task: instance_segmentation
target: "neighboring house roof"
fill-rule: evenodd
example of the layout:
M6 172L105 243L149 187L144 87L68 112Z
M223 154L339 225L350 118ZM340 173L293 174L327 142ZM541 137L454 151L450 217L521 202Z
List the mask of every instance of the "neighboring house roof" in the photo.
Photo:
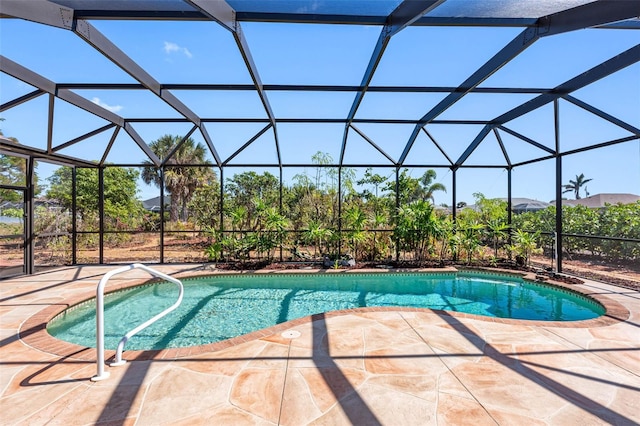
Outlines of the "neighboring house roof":
M521 213L531 211L535 211L544 209L552 205L552 204L537 200L528 198L516 197L512 197L512 211L516 213ZM479 207L474 204L465 207L479 212ZM506 203L509 200L506 198L498 198Z
M517 204L534 203L543 203L547 204L545 202L534 199L518 197L512 197L512 206L519 205ZM499 199L506 202L509 200L506 198L501 198Z
M608 193L594 195L576 200L563 200L563 205L573 206L582 205L591 208L600 208L604 207L608 204L612 205L619 204L632 204L640 200L640 196L632 194Z
M12 209L23 208L23 203L21 202L16 202L6 201L1 203L0 204L0 210L8 209Z
M159 212L161 208L160 202L160 198L159 196L147 200L143 200L142 203L144 208L149 211ZM169 205L171 201L171 197L172 196L168 195L164 197L165 205L165 207Z
M512 211L516 213L521 213L535 211L543 210L552 205L552 204L536 200L531 200L523 202L517 204L512 201Z

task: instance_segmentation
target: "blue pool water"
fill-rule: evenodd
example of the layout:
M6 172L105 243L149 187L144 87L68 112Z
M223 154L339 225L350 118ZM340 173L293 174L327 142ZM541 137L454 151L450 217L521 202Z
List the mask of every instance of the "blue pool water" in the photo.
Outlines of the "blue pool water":
M493 317L556 321L571 321L595 318L604 313L604 308L596 302L575 293L507 276L494 276L469 272L440 274L414 273L368 274L292 274L225 276L202 277L184 280L184 299L179 308L133 337L126 345L127 350L156 349L202 345L227 339L297 318L323 312L360 307L417 307L462 312ZM179 289L172 283L160 283L141 286L105 295L105 348L115 349L119 340L124 334L174 303ZM47 329L54 337L84 346L95 347L95 300L91 300L67 310L49 323Z

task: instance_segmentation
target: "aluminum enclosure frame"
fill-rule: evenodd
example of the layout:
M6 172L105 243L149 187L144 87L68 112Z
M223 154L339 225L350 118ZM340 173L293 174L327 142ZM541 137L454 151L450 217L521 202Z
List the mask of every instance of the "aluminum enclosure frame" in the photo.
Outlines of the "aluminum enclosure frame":
M102 189L104 167L137 166L141 164L106 164L106 158L119 132L124 130L164 176L164 168L178 146L163 160L159 159L130 124L140 122L191 123L191 128L181 143L197 130L201 133L216 164L191 165L217 167L220 173L222 195L225 168L258 166L251 164L229 163L239 154L263 135L272 130L277 162L260 166L278 168L282 186L284 168L318 166L313 164L287 164L282 161L277 131L279 123L333 123L344 124L339 161L327 166L338 168L340 194L342 169L348 167L383 167L395 169L397 179L400 167L447 167L452 173L452 202L454 219L456 215L456 171L466 168L502 168L508 171L508 203L511 207L511 172L515 167L555 159L557 207L561 207L562 157L640 139L640 129L571 95L575 91L640 61L640 44L552 88L509 87L504 89L478 86L541 38L586 28L611 28L640 29L640 1L601 0L536 18L472 17L435 17L426 15L448 1L444 0L401 1L389 16L345 15L247 11L237 12L225 1L185 0L185 10L146 10L121 4L119 9L103 8L107 3L97 0L93 9L74 9L69 5L89 3L60 0L55 1L39 0L4 0L0 5L0 19L23 19L67 30L73 33L136 80L136 84L53 82L0 54L0 71L33 86L36 90L0 105L0 113L45 95L49 95L48 137L46 150L0 140L0 151L27 156L32 169L34 161L46 161L77 167L98 167ZM325 85L264 85L241 27L242 21L374 25L382 28L359 86ZM89 22L94 19L105 19L215 21L232 34L252 80L252 85L160 83ZM456 87L370 86L373 76L391 38L409 26L446 26L517 27L523 30L498 52ZM266 113L267 119L202 117L172 94L174 90L237 91L255 91ZM566 151L560 150L558 102L560 98L629 132L630 136ZM320 92L349 92L355 95L347 117L333 118L315 118L277 117L271 107L268 93L277 91ZM144 90L152 93L182 116L178 119L155 118L139 119L121 117L76 94L73 89L128 90ZM376 119L356 118L356 113L366 93L446 93L445 98L418 119ZM491 120L438 120L439 116L470 93L533 94L537 97ZM110 123L56 146L52 145L54 114L53 101L57 97ZM554 150L509 128L509 121L550 103L554 104L556 144ZM227 158L221 157L204 124L213 122L264 123L263 127ZM481 130L457 159L452 159L428 130L431 124L482 124ZM410 124L415 127L397 161L359 127L359 123ZM58 151L103 132L113 132L110 141L99 163L63 155ZM388 160L388 164L351 164L344 161L348 137L353 131ZM406 161L416 139L423 132L448 161L442 164L411 164ZM504 156L505 165L465 165L470 155L491 134L495 136ZM501 131L545 152L538 157L515 163L510 159L501 139ZM104 214L101 207L99 263L103 263ZM556 233L562 241L562 209L557 208ZM34 273L33 252L24 262L27 273ZM160 262L164 262L163 241L165 230L161 220ZM32 226L27 226L25 241L33 241L35 236ZM562 271L562 250L559 250L558 269ZM76 261L75 237L72 262ZM28 211L32 225L33 212L31 207Z

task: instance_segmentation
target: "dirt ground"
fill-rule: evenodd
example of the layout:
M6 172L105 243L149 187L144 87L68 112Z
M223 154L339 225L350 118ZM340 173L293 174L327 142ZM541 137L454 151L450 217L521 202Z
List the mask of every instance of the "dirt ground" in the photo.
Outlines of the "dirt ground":
M615 262L593 257L586 256L581 258L563 259L563 273L607 282L627 288L640 289L640 262ZM125 246L104 249L104 263L158 262L160 255L159 240L146 240L132 241ZM165 238L164 259L166 263L204 263L208 261L204 251L207 245L206 238ZM268 267L274 269L291 269L312 266L319 267L320 263L285 262L268 265L267 261L253 261L248 263L218 264L220 268L236 269L240 268L251 269ZM0 250L0 277L22 265L23 254L21 249L2 246ZM70 263L69 253L52 250L40 250L36 257L36 266L50 266ZM77 264L94 264L99 262L99 250L82 250L78 252ZM546 269L555 269L550 259L541 256L532 258L531 265L537 268ZM401 262L401 267L437 267L439 262L424 262L418 265L411 262ZM354 268L373 267L396 262L360 262ZM476 262L475 266L489 266L487 262ZM289 253L285 251L282 259L289 260ZM278 249L274 255L279 260L280 254Z
M618 262L606 261L596 258L583 257L579 259L563 259L562 265L562 269L564 273L601 281L607 282L629 288L640 290L640 262ZM535 262L546 267L550 266L549 259L534 259Z

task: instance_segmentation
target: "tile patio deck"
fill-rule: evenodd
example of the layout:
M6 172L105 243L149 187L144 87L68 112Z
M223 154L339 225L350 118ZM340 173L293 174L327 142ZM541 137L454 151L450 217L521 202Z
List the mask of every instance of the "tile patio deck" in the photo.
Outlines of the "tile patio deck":
M42 322L71 303L91 295L103 274L114 267L93 266L61 268L48 272L0 281L0 423L7 425L73 424L154 425L164 424L295 425L383 424L388 425L551 425L640 424L640 296L638 292L591 281L573 287L603 299L609 310L603 319L564 324L491 319L468 315L420 310L355 310L298 320L228 342L200 348L147 352L125 351L125 359L133 360L122 367L107 367L112 377L99 383L88 380L95 374L95 351L57 341L46 334ZM168 274L212 273L195 265L156 265L157 269ZM149 278L144 271L132 271L113 279L115 287Z

